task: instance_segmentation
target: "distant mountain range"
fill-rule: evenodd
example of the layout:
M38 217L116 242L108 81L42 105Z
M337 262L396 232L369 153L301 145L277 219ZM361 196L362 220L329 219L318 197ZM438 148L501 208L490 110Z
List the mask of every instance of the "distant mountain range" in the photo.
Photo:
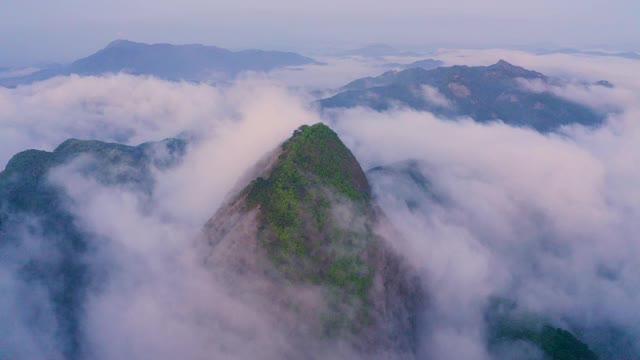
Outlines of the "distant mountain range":
M32 67L4 67L0 69L0 84L2 79L15 78L20 77L24 77L40 70L40 68Z
M425 59L421 60L406 64L402 63L392 63L384 64L384 67L391 68L401 69L403 70L413 68L421 68L425 70L431 70L444 65L443 61L432 59Z
M528 127L544 132L552 131L563 125L576 123L591 126L600 124L605 119L603 115L583 105L560 97L548 91L533 91L523 86L522 81L536 81L551 85L553 80L538 72L528 70L502 60L492 66L463 66L441 67L431 70L412 68L401 71L389 71L379 76L360 79L345 85L337 95L319 101L320 106L324 109L336 108L369 107L378 111L384 111L396 106L404 106L415 110L428 111L440 116L447 117L469 116L482 123L499 119L510 125ZM612 86L605 82L593 86Z
M569 48L561 48L563 49L544 50L540 50L535 53L539 54L539 55L558 54L583 55L594 56L601 56L618 57L636 60L640 60L640 54L636 52L610 52L595 50L580 50Z
M0 86L11 87L43 80L57 76L74 74L83 75L101 75L122 72L138 75L147 75L169 80L204 81L213 81L230 79L244 71L266 72L281 67L302 65L316 63L313 59L291 52L253 50L233 51L213 46L198 45L147 44L123 40L116 40L103 49L90 56L78 60L68 65L46 69L24 76L14 77L0 80Z
M343 56L359 56L372 57L395 56L420 56L420 54L413 52L401 50L395 48L389 45L385 44L372 44L359 48L340 52L336 55Z

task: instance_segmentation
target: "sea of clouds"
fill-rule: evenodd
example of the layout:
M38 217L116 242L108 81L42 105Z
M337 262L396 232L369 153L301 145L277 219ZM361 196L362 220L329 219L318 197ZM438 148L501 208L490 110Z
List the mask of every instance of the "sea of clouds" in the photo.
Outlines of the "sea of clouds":
M76 171L73 163L56 169L49 176L50 181L63 187L72 200L69 207L79 226L98 239L87 261L108 274L102 285L86 297L82 327L85 352L95 359L142 358L251 358L257 354L276 359L289 347L286 330L260 311L259 304L238 301L227 287L213 280L201 260L202 248L195 242L202 227L249 168L291 135L298 126L323 121L332 125L366 170L382 166L391 171L368 173L377 200L404 240L391 244L420 271L431 298L421 355L435 359L490 359L496 356L487 349L485 311L494 298L510 298L524 312L536 314L553 325L571 330L606 358L616 351L640 350L640 279L640 189L640 61L617 58L558 55L538 56L523 52L498 50L441 50L434 56L448 64L488 65L501 59L566 80L553 86L522 82L530 91L547 91L612 113L599 129L570 126L548 135L499 123L479 124L468 118L442 119L428 113L398 108L381 113L361 108L338 111L326 119L313 107L308 87L328 89L353 80L353 74L378 75L377 68L365 60L334 60L327 65L242 78L229 86L219 87L118 74L101 77L61 77L12 89L0 89L0 168L17 152L33 147L50 151L67 138L92 139L133 145L177 136L190 141L182 163L170 169L154 169L155 187L150 195L120 187L106 186ZM56 256L45 238L25 238L21 245L1 249L0 308L0 357L59 357L55 319L44 289L21 282L17 269L31 257ZM409 166L429 184L419 187L402 170ZM600 80L612 82L614 88L578 86ZM38 322L34 324L32 313L39 312Z

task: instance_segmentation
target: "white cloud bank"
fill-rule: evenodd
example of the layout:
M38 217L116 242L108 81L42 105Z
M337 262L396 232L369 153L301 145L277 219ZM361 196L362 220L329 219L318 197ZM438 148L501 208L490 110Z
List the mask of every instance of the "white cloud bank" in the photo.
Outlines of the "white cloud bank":
M340 133L365 167L397 165L408 160L418 160L418 171L430 182L427 191L415 185L406 188L407 175L372 174L372 180L382 206L409 241L402 251L424 270L434 296L436 332L427 338L429 354L436 358L486 359L484 312L492 297L513 298L523 308L539 315L556 325L572 329L603 354L615 347L606 333L608 327L622 329L630 336L635 352L640 350L640 319L634 309L640 301L640 283L635 275L640 268L640 198L637 185L640 181L640 149L640 93L632 89L607 89L608 100L625 111L611 117L603 127L594 130L577 127L566 127L561 134L543 135L532 130L515 128L499 123L481 125L472 121L444 121L429 114L409 111L378 113L362 109L346 110L337 125ZM594 96L582 96L581 90L569 95L598 103Z
M417 169L429 182L428 192L415 188L401 174L371 176L381 206L408 241L397 248L422 270L433 300L430 316L431 330L424 335L424 349L431 358L488 359L491 355L486 347L484 311L492 296L511 297L527 310L543 315L553 324L570 328L599 350L606 351L607 344L601 344L603 326L616 326L628 332L635 346L640 345L640 318L636 312L640 297L640 284L636 276L640 268L640 169L638 165L640 136L640 91L639 65L616 59L590 59L561 56L535 57L524 53L494 52L463 53L479 62L503 58L534 69L615 83L615 88L588 95L568 87L563 92L599 107L599 97L623 110L600 129L565 128L562 133L545 135L499 123L480 125L470 120L452 121L437 119L430 114L395 110L384 114L360 109L339 112L334 126L365 168L417 160ZM195 139L180 167L156 173L157 186L151 198L116 188L106 188L69 172L57 177L76 201L72 209L81 225L102 239L97 263L114 269L103 290L89 298L85 332L92 352L97 358L208 358L211 354L240 359L259 354L275 358L287 345L287 338L251 304L238 303L197 264L198 249L191 241L244 171L302 124L318 121L318 116L306 107L305 99L265 80L245 80L224 90L206 86L118 75L104 78L59 78L12 90L0 89L0 162L5 163L14 152L30 147L51 149L68 137L90 138L134 144L184 133ZM17 283L11 276L1 276L0 307L16 308ZM248 332L255 342L242 341ZM408 207L407 196L415 203Z

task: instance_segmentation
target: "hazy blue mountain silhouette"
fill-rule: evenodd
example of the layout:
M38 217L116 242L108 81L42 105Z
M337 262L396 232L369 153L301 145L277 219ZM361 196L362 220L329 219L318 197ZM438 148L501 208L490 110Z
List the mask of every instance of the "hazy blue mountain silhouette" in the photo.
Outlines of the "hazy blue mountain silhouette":
M443 61L432 59L422 59L424 60L420 60L407 64L389 64L392 65L397 65L399 68L404 69L417 68L421 68L425 70L431 70L444 65Z
M337 55L344 56L360 56L371 57L394 56L419 56L419 54L412 52L401 50L386 44L378 43L376 44L370 44L363 47L349 50L341 52Z
M508 124L516 126L530 127L543 132L552 131L563 125L576 123L591 126L600 124L604 119L603 115L584 105L560 97L548 91L533 92L522 85L522 81L536 81L552 84L553 80L540 73L522 68L502 60L492 66L463 66L441 67L431 70L412 68L401 71L389 71L377 77L372 77L355 80L343 87L343 91L332 97L318 101L323 109L336 108L349 108L359 106L369 107L379 111L384 111L396 106L402 106L417 110L434 112L438 116L450 117L469 116L480 122L501 120Z
M557 54L584 55L593 56L601 56L618 57L636 60L640 60L640 53L630 51L626 52L609 52L594 50L581 50L570 48L560 48L562 49L544 50L540 50L536 53L540 55Z
M82 75L99 75L122 72L138 75L149 75L169 80L208 81L232 78L241 72L246 71L266 72L280 67L291 66L296 66L315 63L313 59L291 52L252 50L233 51L218 47L195 44L187 45L157 44L147 44L123 40L116 40L103 49L90 56L80 59L68 65L55 68L42 70L27 76L0 80L0 85L9 87L44 80L55 76L75 74Z

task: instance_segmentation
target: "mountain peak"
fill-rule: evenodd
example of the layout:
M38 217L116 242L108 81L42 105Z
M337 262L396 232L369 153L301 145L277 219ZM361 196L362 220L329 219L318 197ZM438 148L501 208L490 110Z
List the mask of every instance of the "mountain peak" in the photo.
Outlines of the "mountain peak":
M499 70L503 72L511 74L511 73L524 72L532 72L522 67L514 65L502 59L501 58L498 62L492 65L488 66L488 69L495 70Z
M501 59L493 66L504 68L517 68L516 66L502 59Z
M278 156L263 173L268 174L254 180L218 211L204 228L212 248L211 264L240 275L267 276L273 287L264 294L273 308L268 311L275 313L296 309L292 326L304 328L303 333L349 342L359 351L367 353L383 350L413 353L416 347L414 321L418 305L425 299L420 284L413 282L412 271L375 230L385 221L384 216L372 199L368 182L355 157L327 125L319 123L295 130L292 137L283 143ZM314 289L320 294L312 303L299 295L301 289Z
M369 184L361 167L349 149L341 142L336 133L323 123L310 126L305 125L294 131L293 136L282 145L282 151L272 168L268 178L257 177L246 189L248 207L259 207L265 223L271 230L272 255L280 262L298 261L297 257L304 257L309 246L318 246L323 240L309 241L308 233L321 234L325 231L324 227L331 223L331 204L338 202L352 204L360 215L368 212L371 197ZM294 273L288 274L295 277L304 276L305 272L316 272L311 268L306 269L302 266L296 268ZM305 224L304 218L325 219Z
M501 73L505 76L512 77L535 78L544 78L544 75L538 72L526 69L520 66L514 65L502 59L496 63L487 67L487 69L492 71Z
M139 45L142 43L139 43L124 39L116 39L108 44L104 49L115 48L129 47L130 46Z
M370 198L370 186L362 169L354 156L339 138L336 133L323 123L318 123L310 126L304 125L295 131L290 139L282 145L283 153L281 157L282 161L290 160L306 172L313 174L323 181L325 185L329 186L343 195L353 200Z

